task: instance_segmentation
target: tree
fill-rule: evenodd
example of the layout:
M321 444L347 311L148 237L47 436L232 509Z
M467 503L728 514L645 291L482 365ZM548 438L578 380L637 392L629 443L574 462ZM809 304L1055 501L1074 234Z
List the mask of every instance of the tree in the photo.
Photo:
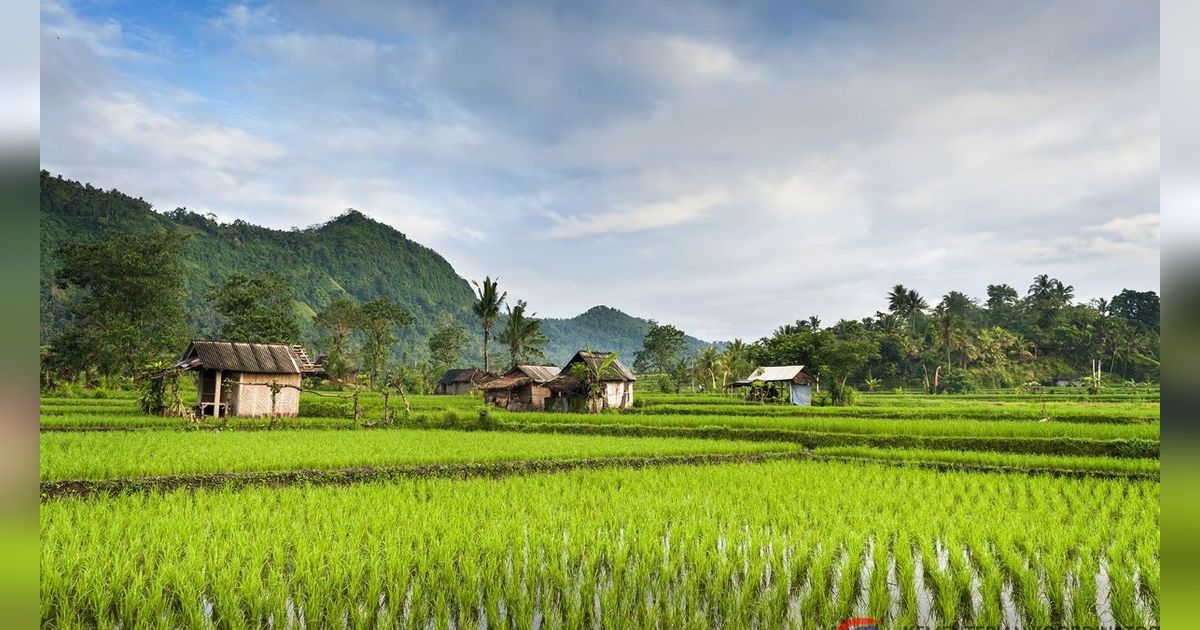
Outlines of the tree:
M908 320L912 328L912 334L916 334L917 319L928 306L927 301L914 290L909 289L901 284L896 284L888 294L889 306L890 311Z
M686 339L684 333L672 325L661 325L651 319L650 327L647 331L643 340L643 349L636 353L634 368L639 372L679 373L679 358L686 350Z
M386 298L378 298L360 305L357 321L358 330L364 335L364 362L369 374L371 386L376 386L378 377L384 370L388 352L397 340L393 333L395 327L412 324L415 320L399 305Z
M493 327L507 296L506 292L498 292L498 277L495 281L486 276L481 286L478 282L473 282L477 293L477 299L473 306L473 312L481 321L483 333L483 359L485 372L490 370L489 362L488 345Z
M147 235L123 235L98 243L74 242L64 245L59 252L61 266L57 276L57 287L65 293L70 323L53 345L55 354L66 364L82 371L93 366L104 374L141 376L143 366L180 351L187 334L183 313L183 271L180 253L184 239L172 233Z
M542 332L540 326L540 321L534 317L534 313L526 315L527 303L523 300L518 300L516 305L507 309L507 320L505 328L498 334L497 339L508 346L509 354L512 367L530 362L534 359L543 359L545 355L542 349L549 340Z
M933 324L933 329L935 333L935 343L945 352L946 368L952 367L951 356L952 351L961 349L966 342L962 321L960 317L946 308L944 304L940 304L935 310Z
M829 390L833 404L847 404L850 393L847 389L846 383L851 376L859 371L878 355L878 343L868 338L848 339L840 339L827 332L818 333L817 363L821 374L828 376Z
M351 335L358 327L358 319L362 313L352 299L340 296L328 304L314 316L314 322L321 331L321 342L329 348L324 366L327 373L336 381L344 381L349 374L351 366L350 352L348 347Z
M716 375L721 369L722 362L720 355L714 346L710 345L702 349L700 353L696 358L696 366L699 371L708 378L712 389L716 390Z
M728 342L722 356L722 363L726 374L731 374L736 378L748 376L751 370L752 366L750 362L750 348L742 339L738 338Z
M459 360L463 351L469 346L469 339L464 327L448 320L444 320L436 329L428 341L428 346L431 359L431 366L440 373L455 366Z
M1160 299L1156 292L1152 291L1142 292L1126 289L1111 299L1111 314L1130 323L1141 332L1152 331L1156 333L1160 331Z
M209 291L207 296L215 311L226 317L220 331L221 338L234 341L258 343L295 343L300 335L300 329L294 306L294 292L287 280L275 272L263 272L255 274L233 273L225 281Z

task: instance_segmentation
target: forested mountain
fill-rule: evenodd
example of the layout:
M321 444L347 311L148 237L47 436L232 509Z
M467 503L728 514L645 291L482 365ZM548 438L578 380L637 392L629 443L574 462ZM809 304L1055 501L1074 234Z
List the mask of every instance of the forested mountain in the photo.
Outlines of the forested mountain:
M71 241L100 241L120 234L173 233L187 236L183 243L187 322L198 336L213 336L223 321L205 295L233 273L278 272L295 288L294 305L302 325L302 341L313 347L316 337L311 317L336 298L347 295L360 303L383 296L398 303L415 318L413 324L401 328L398 348L410 359L424 358L428 352L425 343L439 321L448 318L466 327L473 342L467 351L467 363L479 357L478 323L470 310L474 298L472 288L440 254L411 240L393 228L351 209L323 225L302 229L274 230L239 221L221 225L214 218L183 209L157 213L145 200L41 172L41 342L47 343L62 327L66 312L54 283L60 246ZM547 360L560 363L582 347L620 351L626 357L637 351L650 322L608 307L597 307L572 319L545 319L544 329L551 342L546 348ZM704 343L689 337L689 346L696 349Z
M625 363L632 365L634 355L642 348L642 341L651 325L649 320L634 317L614 308L602 305L593 307L584 313L569 319L542 319L542 330L551 341L545 349L548 360L555 363L563 363L577 350L582 348L618 352ZM694 337L686 336L688 354L695 354L709 343Z

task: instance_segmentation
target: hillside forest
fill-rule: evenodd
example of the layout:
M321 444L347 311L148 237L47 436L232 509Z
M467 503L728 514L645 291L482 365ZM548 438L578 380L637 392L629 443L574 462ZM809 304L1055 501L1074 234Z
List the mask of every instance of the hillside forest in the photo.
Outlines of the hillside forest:
M182 208L159 214L144 200L41 173L41 302L42 380L45 387L137 381L171 363L193 338L299 343L324 356L329 378L370 383L401 382L413 392L430 391L445 369L486 362L493 372L518 363L561 363L574 349L616 350L655 389L720 389L762 365L806 365L831 403L851 404L857 392L893 388L952 393L981 388L1029 387L1063 381L1097 390L1107 384L1159 380L1159 295L1128 288L1109 298L1081 303L1071 285L1045 274L1033 278L1027 287L990 284L979 299L957 290L930 299L900 283L880 297L880 310L859 319L845 319L826 325L816 315L784 324L764 338L706 344L671 325L635 318L608 307L596 307L573 319L541 319L526 301L507 294L497 279L467 282L439 254L352 210L318 227L277 231L238 221L226 224Z

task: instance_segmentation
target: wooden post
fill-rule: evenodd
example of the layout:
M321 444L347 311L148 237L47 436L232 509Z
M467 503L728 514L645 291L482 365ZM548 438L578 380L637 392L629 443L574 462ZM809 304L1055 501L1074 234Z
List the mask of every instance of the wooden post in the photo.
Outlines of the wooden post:
M222 379L222 370L216 370L215 378L213 402L213 417L218 417L220 414L220 399Z

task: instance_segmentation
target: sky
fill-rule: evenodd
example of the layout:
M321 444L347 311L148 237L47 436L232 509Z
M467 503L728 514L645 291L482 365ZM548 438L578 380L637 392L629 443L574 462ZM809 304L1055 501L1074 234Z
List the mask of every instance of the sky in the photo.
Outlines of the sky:
M570 3L332 1L269 3L144 2L43 0L41 33L41 161L50 172L142 197L164 212L178 207L278 228L314 226L353 207L440 252L464 278L500 277L502 287L543 316L569 317L599 303L672 324L704 339L759 338L785 323L817 314L826 324L886 309L886 291L902 282L935 303L950 289L982 297L988 284L1009 283L1023 291L1037 274L1048 273L1074 286L1081 302L1131 289L1159 290L1159 17L1156 3L1126 1L694 2L643 1Z

